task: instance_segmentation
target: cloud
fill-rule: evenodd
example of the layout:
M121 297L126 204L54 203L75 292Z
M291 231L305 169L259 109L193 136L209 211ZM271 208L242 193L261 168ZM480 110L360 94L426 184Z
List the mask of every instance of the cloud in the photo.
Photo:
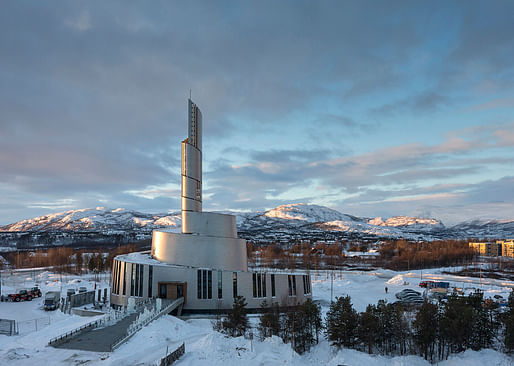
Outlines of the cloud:
M463 181L499 166L510 176L512 157L507 150L514 144L511 125L491 113L498 107L508 108L513 86L511 2L499 2L486 7L479 2L441 7L423 3L301 2L290 3L269 1L248 3L219 2L142 4L113 1L100 3L64 2L58 4L8 2L0 15L0 178L5 205L0 220L37 213L55 201L57 205L138 207L142 210L179 208L174 185L179 183L179 143L186 134L185 102L190 90L204 112L206 204L221 208L264 208L295 199L331 202L372 192L378 185L383 192L459 179ZM402 127L416 128L420 116L436 119L438 110L449 114L446 121L436 121L425 143L415 143L401 136ZM479 107L480 119L458 114L470 105ZM390 132L380 118L389 117L396 125ZM450 129L456 130L439 143L433 142Z
M439 109L451 106L453 102L452 102L451 98L432 91L426 91L422 93L404 98L394 102L385 104L378 107L374 107L369 110L369 115L377 118L392 117L401 113L426 113L433 112Z

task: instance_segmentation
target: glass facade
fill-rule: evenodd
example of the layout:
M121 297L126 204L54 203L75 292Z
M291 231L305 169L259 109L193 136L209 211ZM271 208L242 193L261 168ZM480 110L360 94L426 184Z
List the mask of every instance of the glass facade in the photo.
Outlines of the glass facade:
M208 270L197 270L197 299L212 299L212 271Z
M294 275L288 275L288 282L289 296L296 296L296 276Z
M311 288L310 275L304 275L302 276L303 280L303 284L304 294L310 294L311 292Z
M254 272L252 276L253 290L253 297L255 298L266 297L266 274L255 273Z

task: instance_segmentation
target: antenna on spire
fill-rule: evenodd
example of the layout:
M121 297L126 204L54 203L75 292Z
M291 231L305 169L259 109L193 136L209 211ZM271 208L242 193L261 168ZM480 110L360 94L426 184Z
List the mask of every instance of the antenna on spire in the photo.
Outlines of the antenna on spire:
M192 91L190 88L190 99L192 99Z

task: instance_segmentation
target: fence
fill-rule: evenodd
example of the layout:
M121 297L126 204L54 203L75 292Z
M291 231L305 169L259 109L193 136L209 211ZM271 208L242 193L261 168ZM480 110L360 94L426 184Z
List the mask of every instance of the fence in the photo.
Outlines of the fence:
M50 317L41 317L43 318L38 318L26 320L18 321L17 322L19 334L26 334L32 332L38 331L47 326L50 325L51 321Z
M4 319L0 319L0 334L11 336L17 334L18 334L18 332L16 328L16 321L14 320Z
M174 351L169 354L163 358L161 359L160 366L167 366L171 365L182 356L185 352L185 343L184 343Z

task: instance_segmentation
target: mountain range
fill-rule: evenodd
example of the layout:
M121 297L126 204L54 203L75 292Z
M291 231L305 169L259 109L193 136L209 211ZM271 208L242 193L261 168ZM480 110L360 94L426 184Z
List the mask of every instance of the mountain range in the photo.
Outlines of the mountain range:
M514 220L474 220L447 227L439 220L432 218L424 218L401 216L386 218L377 217L373 218L358 217L342 213L323 206L299 203L283 205L264 212L227 212L235 215L240 237L259 242L300 240L305 239L321 239L328 240L340 238L361 239L402 238L410 240L424 240L478 238L503 238L514 237ZM0 227L0 250L10 250L36 246L63 245L91 241L101 243L122 243L151 238L152 231L156 229L165 229L179 232L181 223L180 213L150 214L120 208L116 209L98 208L71 210L24 220L8 225Z

